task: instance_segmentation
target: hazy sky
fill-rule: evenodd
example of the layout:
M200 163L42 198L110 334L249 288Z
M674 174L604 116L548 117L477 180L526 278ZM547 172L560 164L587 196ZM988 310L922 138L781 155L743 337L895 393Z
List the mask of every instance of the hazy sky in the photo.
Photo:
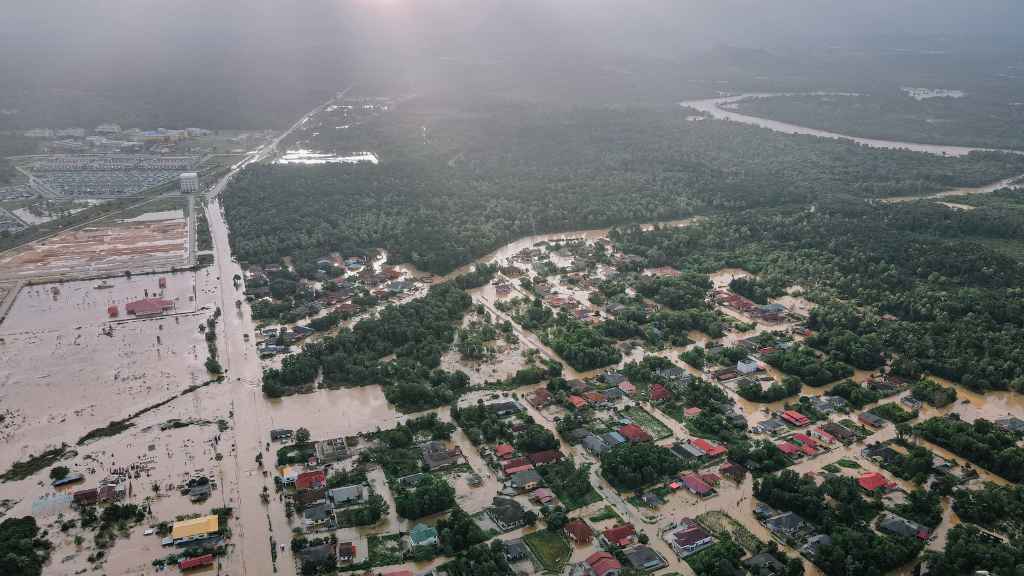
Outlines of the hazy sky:
M273 106L273 101L294 101L296 107L326 90L343 86L352 81L392 80L423 87L505 77L521 85L546 82L542 75L565 76L559 69L631 67L642 71L646 62L675 62L727 45L801 55L807 45L879 48L921 42L1002 50L1017 38L1024 13L1020 0L620 0L33 0L29 2L6 2L0 22L0 105L40 106L48 98L75 98L99 92L112 101L125 96L153 101L151 108L167 108L159 99L171 94L179 100L194 92L196 106ZM469 71L457 69L461 61L495 68ZM537 69L532 77L524 68Z

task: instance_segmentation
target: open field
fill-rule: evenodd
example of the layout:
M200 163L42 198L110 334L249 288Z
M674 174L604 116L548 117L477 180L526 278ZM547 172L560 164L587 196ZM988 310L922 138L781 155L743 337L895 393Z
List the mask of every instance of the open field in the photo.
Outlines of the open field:
M571 556L571 549L565 539L560 532L552 532L548 530L539 530L522 537L524 541L545 570L549 572L560 573L565 564Z

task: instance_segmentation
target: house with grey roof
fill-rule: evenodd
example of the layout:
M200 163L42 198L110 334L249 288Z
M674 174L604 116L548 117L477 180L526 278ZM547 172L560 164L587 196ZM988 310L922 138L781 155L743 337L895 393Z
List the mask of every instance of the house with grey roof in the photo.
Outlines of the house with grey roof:
M655 571L667 566L667 562L663 557L650 547L643 545L638 545L623 551L629 565L636 569L651 572Z
M785 512L769 519L765 522L765 526L774 534L783 538L791 536L795 534L804 526L804 522L801 517L794 513L790 512Z
M593 455L598 456L609 450L608 445L598 436L591 434L583 438L581 445Z
M605 444L610 448L613 448L621 444L625 444L627 442L626 438L619 433L615 431L611 431L601 435L600 437Z
M487 510L487 515L502 531L507 532L525 525L525 511L522 505L516 499L499 496L495 496L492 501L492 505Z
M821 546L830 545L832 544L832 540L830 536L826 534L819 534L809 537L804 545L800 549L801 554L812 559L816 556Z
M323 530L330 530L335 528L335 520L333 512L333 507L324 500L306 508L303 512L303 521L304 527L308 532Z
M747 568L753 576L782 576L785 572L785 565L772 555L767 553L761 553L743 561L743 565Z
M329 490L327 494L328 500L336 507L359 503L363 501L367 495L363 485L351 485L336 488Z
M539 473L535 469L530 469L515 473L509 478L509 485L514 489L521 492L531 490L537 487L542 483L542 479Z
M437 530L433 527L422 523L418 523L410 530L409 535L410 541L413 547L420 546L431 546L439 543L438 534Z

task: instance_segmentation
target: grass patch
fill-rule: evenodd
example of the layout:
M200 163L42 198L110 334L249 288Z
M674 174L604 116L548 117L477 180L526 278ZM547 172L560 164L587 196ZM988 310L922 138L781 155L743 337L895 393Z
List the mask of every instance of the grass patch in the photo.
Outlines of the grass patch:
M843 418L838 423L845 428L857 434L860 439L865 439L871 436L874 432L858 424L851 419L847 418Z
M170 195L156 197L154 200L128 209L119 214L113 215L101 222L108 224L114 223L118 220L129 219L151 212L160 212L174 210L187 210L188 204L188 200L186 196Z
M823 467L823 470L834 474L838 474L841 470L841 468L835 464L828 464Z
M918 416L918 412L911 412L906 410L894 402L890 402L874 407L870 412L892 423L897 424L912 420Z
M304 444L294 444L283 446L277 450L277 465L282 466L290 464L300 463L308 461L308 459L316 454L314 442L308 442Z
M597 513L589 517L588 520L593 523L601 522L605 520L614 519L619 522L623 520L611 505L608 505L604 507Z
M559 573L571 557L571 549L561 533L543 529L524 536L523 540L541 564L545 571Z
M197 249L201 251L209 250L213 249L212 235L207 221L205 209L206 201L205 197L198 197L195 199L194 212L194 216L196 224L196 233Z
M367 537L368 555L368 561L371 566L383 566L401 563L403 559L402 544L401 546L402 539L400 534L387 534L385 535L371 535Z
M672 432L670 428L648 412L638 406L632 406L620 411L622 415L628 417L648 432L656 440L660 440L671 436Z
M748 552L754 555L765 547L765 543L759 539L733 518L724 512L718 511L710 511L699 515L695 519L720 539L725 534L731 535L733 540Z
M841 467L851 469L857 469L861 468L860 464L855 461L848 459L840 459L835 462L835 464Z

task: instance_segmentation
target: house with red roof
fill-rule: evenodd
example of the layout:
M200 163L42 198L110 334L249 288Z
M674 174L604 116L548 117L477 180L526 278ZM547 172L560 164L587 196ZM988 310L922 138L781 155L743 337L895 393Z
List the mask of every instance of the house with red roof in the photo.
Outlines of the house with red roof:
M595 391L588 391L583 393L583 397L588 403L597 404L602 403L606 401L606 397L602 393Z
M801 433L797 433L792 436L792 439L798 442L802 445L809 446L814 449L818 448L818 441L811 437L805 434Z
M563 528L565 535L573 542L578 545L586 545L590 544L593 538L594 534L593 530L586 522L581 519L574 519L565 524Z
M727 462L719 467L719 472L723 475L728 477L738 483L742 482L748 470L743 466L739 464L731 462Z
M516 450L511 445L507 444L500 444L495 447L494 451L496 456L501 460L505 460L512 457Z
M631 423L621 426L618 430L619 433L631 443L637 443L648 442L653 440L652 436L637 424Z
M692 493L700 497L705 497L713 494L714 490L711 486L702 479L701 476L695 473L691 473L680 477L684 486Z
M214 554L206 554L201 556L184 559L178 562L178 569L184 571L211 565L214 563Z
M546 388L539 388L527 397L528 402L538 409L549 404L552 400L552 395Z
M873 493L880 490L886 491L895 486L895 483L889 481L881 474L877 472L866 472L858 478L858 483L861 488L869 493Z
M629 380L625 380L618 384L618 388L624 393L629 396L633 396L636 392L636 387Z
M626 523L606 530L602 533L601 540L606 547L616 547L623 548L631 545L636 542L637 536L634 526L630 523Z
M570 404L576 409L582 409L588 406L588 402L583 398L579 396L575 395L570 395L567 399Z
M506 461L502 464L503 472L508 474L510 469L518 468L524 466L530 465L531 463L527 457L518 457Z
M701 473L699 475L702 480L708 484L713 487L717 487L721 481L721 477L713 473L709 472Z
M787 410L782 413L781 417L792 425L799 427L808 425L810 423L810 419L806 416L794 410Z
M831 434L827 432L820 426L810 432L811 436L812 436L827 444L833 444L837 442L837 439Z
M618 576L622 568L621 563L611 554L605 551L593 552L582 564L585 569L585 573L589 576Z
M672 399L672 394L665 386L660 383L655 383L650 388L650 398L652 402L666 401Z
M326 474L324 470L317 470L300 473L295 480L295 488L300 491L321 488L326 485Z
M552 491L547 488L542 487L536 489L530 493L530 498L540 504L547 504L554 501L555 497Z
M174 307L174 301L158 298L147 298L130 302L125 305L126 313L137 316L150 316L160 314Z
M795 445L787 441L781 441L776 444L777 448L787 456L798 456L800 453L800 449Z
M544 451L532 453L527 455L529 462L536 466L540 466L555 463L560 461L565 457L559 450L553 449Z
M704 439L698 438L689 439L689 443L703 451L710 459L724 454L728 451L725 447L718 445Z
M702 409L698 407L689 407L684 409L684 418L688 419L696 417L702 413Z
M533 470L534 466L531 464L522 465L508 468L504 471L506 475L511 476L521 472L524 472L528 470Z

